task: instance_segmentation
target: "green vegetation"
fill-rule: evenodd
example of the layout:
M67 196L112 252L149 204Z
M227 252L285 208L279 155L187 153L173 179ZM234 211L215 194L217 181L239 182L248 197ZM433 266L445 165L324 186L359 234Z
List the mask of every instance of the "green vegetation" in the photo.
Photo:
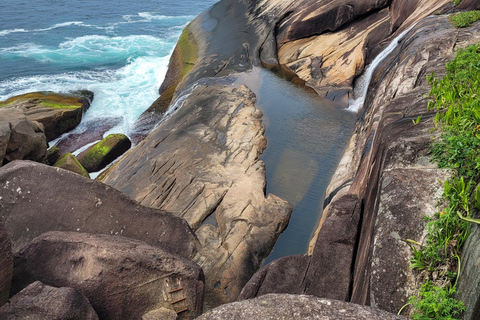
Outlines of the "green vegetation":
M421 245L412 241L413 254L411 267L417 270L423 284L417 296L411 297L409 304L413 305L414 312L413 319L453 319L460 316L464 308L463 303L454 298L460 264L459 253L469 234L469 222L480 222L471 216L475 208L480 208L480 191L476 184L480 179L480 48L478 44L459 51L455 60L447 64L447 75L440 80L433 75L426 78L432 87L430 94L433 99L428 105L428 110L438 110L435 120L436 124L442 131L441 139L432 144L432 154L440 168L452 168L453 175L451 179L445 182L442 206L443 210L432 218L428 218L426 245Z
M470 26L473 23L479 20L480 20L480 11L478 10L473 10L475 11L460 12L450 16L450 20L455 27L458 28L462 28Z
M4 101L0 101L0 108L8 106L21 101L31 101L38 104L48 107L53 108L70 109L74 109L81 108L83 104L80 98L66 95L62 95L48 92L36 92L32 93L29 93L13 97Z

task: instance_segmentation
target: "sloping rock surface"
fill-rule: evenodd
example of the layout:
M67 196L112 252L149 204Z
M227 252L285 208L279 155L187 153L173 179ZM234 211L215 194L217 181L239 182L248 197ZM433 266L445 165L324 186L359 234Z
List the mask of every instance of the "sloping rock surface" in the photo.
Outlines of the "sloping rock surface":
M255 98L252 92L245 87L208 83L199 85L186 95L182 107L141 143L131 150L106 173L102 181L118 189L144 205L163 209L173 212L186 219L196 231L203 247L195 259L204 270L206 278L206 303L213 306L235 300L244 284L259 267L270 251L277 237L286 226L291 212L291 205L273 195L265 196L265 165L258 158L265 147L264 129L260 121L262 113L254 107ZM210 215L214 225L202 224Z
M68 153L64 155L63 155L59 160L52 165L55 167L61 168L78 174L79 174L87 178L90 178L89 174L73 154L69 153Z
M38 280L50 285L72 287L78 290L87 297L101 319L140 319L145 313L162 307L176 310L187 309L184 314L191 317L199 315L203 307L203 273L200 267L186 258L168 253L160 248L151 246L139 241L117 236L64 232L48 232L33 240L30 244L15 255L14 264L14 276L12 282L12 290L14 294L30 283ZM181 304L175 304L176 297L170 291L182 288L180 293L184 299Z
M197 319L202 320L242 320L246 319L257 320L281 320L298 319L313 320L317 319L328 320L335 320L339 319L346 320L401 320L406 318L399 316L377 309L334 300L317 298L312 296L280 294L269 294L259 298L227 304L216 308L205 313Z
M144 207L133 201L120 192L97 181L91 180L74 173L61 169L27 161L16 161L0 168L0 216L3 220L12 242L13 252L18 251L36 237L47 231L74 231L98 234L122 235L134 239L141 240L151 245L160 247L169 252L190 258L195 254L198 241L195 235L184 220L168 212Z
M35 281L10 299L8 303L0 308L0 318L4 320L30 319L34 320L38 319L51 320L68 320L73 319L98 320L98 317L94 310L85 296L84 296L76 289L64 287L60 288L53 287L46 285L39 281Z

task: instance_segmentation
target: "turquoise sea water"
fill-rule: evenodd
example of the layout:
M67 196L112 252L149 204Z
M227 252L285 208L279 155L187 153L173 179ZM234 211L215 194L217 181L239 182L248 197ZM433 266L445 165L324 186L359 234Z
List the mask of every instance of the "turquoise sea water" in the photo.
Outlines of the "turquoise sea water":
M214 4L218 0L144 0L138 1L114 0L87 0L83 1L63 0L1 0L0 5L2 20L0 27L0 101L19 94L35 91L53 91L62 92L87 88L95 93L94 103L85 115L84 124L93 119L112 118L118 119L117 126L109 131L130 134L134 122L138 117L158 96L158 90L166 72L169 57L184 26L202 11ZM80 126L77 130L84 130L85 126Z

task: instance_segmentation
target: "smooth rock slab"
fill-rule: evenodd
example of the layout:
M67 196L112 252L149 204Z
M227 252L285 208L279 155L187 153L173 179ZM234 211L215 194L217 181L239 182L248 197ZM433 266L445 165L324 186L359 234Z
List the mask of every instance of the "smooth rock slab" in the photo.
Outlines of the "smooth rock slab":
M366 306L362 306L335 300L317 298L312 296L280 294L268 294L259 298L226 304L209 311L200 316L197 320L288 320L296 319L309 320L385 320L397 320L408 319L403 317L388 313L384 311Z
M58 288L46 285L39 281L36 281L11 298L7 304L0 308L0 318L4 320L30 319L33 320L69 320L73 319L92 320L98 320L98 317L86 297L81 294L78 290L66 287Z
M78 290L87 297L101 319L141 319L144 314L163 307L178 311L187 307L185 314L193 317L202 313L203 303L204 277L201 268L192 261L138 241L118 236L95 235L71 232L48 232L33 240L31 244L15 255L12 288L14 294L30 283L38 280L50 285L72 287ZM181 292L173 294L169 292L182 287ZM180 298L186 298L182 303L172 304Z
M0 216L3 220L12 242L13 252L18 251L36 237L47 231L74 231L98 234L122 235L134 239L141 240L151 245L160 247L165 250L189 258L195 254L198 241L194 233L184 220L166 211L143 207L136 202L131 200L119 191L97 181L91 180L66 170L28 161L16 161L0 168Z
M79 174L87 178L90 178L89 174L73 154L69 153L68 153L64 155L52 166L60 168Z

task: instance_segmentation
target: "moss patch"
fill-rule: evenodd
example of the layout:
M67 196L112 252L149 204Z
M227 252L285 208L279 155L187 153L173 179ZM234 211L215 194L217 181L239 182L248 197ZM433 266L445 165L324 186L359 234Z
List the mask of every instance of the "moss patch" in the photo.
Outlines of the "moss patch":
M81 164L73 154L69 153L68 153L64 155L54 164L54 167L56 167L71 171L72 172L79 174L85 177L90 178L89 174L87 171Z
M102 169L120 155L130 148L131 143L127 136L123 134L111 134L96 144L80 156L80 163L84 166L86 170L90 172L94 172L98 171Z
M74 109L81 108L83 104L82 98L78 97L58 94L54 93L46 92L34 92L16 96L0 102L0 108L8 106L18 102L24 101L28 101L48 107L52 108L69 109Z

